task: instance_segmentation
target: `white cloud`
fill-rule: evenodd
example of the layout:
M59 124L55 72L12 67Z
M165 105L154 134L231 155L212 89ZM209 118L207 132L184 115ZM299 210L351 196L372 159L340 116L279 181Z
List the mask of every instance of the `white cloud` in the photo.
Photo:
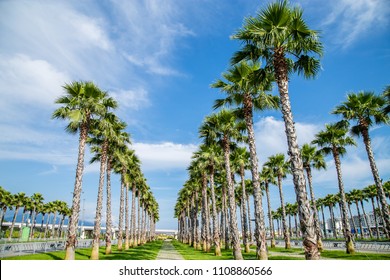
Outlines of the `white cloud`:
M63 72L57 69L47 61L39 59L33 59L27 55L17 54L9 57L0 54L0 93L2 100L1 108L5 110L21 108L21 105L27 105L31 108L42 107L48 107L52 108L54 104L54 100L61 94L62 90L61 85L70 78Z
M131 109L138 110L138 109L146 107L150 105L150 102L147 90L141 87L137 87L139 88L125 90L121 90L110 92L110 95L117 100L120 105L120 107L130 108Z
M134 143L133 147L136 153L140 158L143 170L156 170L179 169L186 169L190 162L192 154L197 148L197 146L192 144L185 145L168 142L156 144L138 143Z
M138 67L142 67L147 72L160 75L179 75L179 72L172 68L171 63L168 63L168 59L173 59L172 53L177 47L177 42L180 37L192 36L195 34L179 20L180 12L176 5L175 1L160 1L150 0L141 3L134 1L114 1L118 20L122 27L126 28L126 32L121 39L123 44L127 46L124 55L127 61Z
M323 25L327 28L332 27L332 32L329 32L337 44L342 46L347 47L355 41L372 31L376 31L386 27L389 23L390 7L387 0L342 0L338 1L333 1L329 2L331 11L324 20Z
M271 116L270 116L259 119L259 121L255 123L255 133L258 156L259 156L260 164L262 164L267 161L268 157L277 153L282 153L287 154L287 139L285 133L285 128L283 120L278 120ZM297 134L297 138L300 146L306 143L310 143L314 139L314 135L320 130L320 126L315 124L301 123L296 123L295 125Z

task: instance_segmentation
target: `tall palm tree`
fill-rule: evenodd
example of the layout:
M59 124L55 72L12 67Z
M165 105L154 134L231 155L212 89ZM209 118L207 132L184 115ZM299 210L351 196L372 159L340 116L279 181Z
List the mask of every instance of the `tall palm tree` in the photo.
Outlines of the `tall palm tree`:
M377 216L375 213L375 205L374 198L378 197L377 196L377 190L375 185L370 185L363 189L363 193L364 193L366 197L371 199L372 207L372 211L374 218L376 228L376 232L377 238L378 240L380 237L379 224Z
M6 212L9 206L10 207L11 207L13 195L8 191L4 189L4 188L0 186L0 208L1 212L0 219L0 233L2 227L3 221L5 217Z
M39 208L43 203L43 199L44 201L43 195L39 193L35 193L31 196L32 206L32 215L30 229L29 239L31 240L33 237L33 231L37 214L37 208Z
M340 157L346 153L346 146L356 145L355 141L351 137L347 136L348 129L345 125L340 123L334 124L326 124L324 130L316 134L315 138L311 143L316 144L321 147L320 151L325 155L332 154L335 164L337 174L340 198L341 198L341 215L342 219L344 236L346 241L346 252L350 254L354 253L354 246L348 217L347 206L343 181L342 177L341 164Z
M11 229L10 227L10 232L8 240L11 240L13 233L14 227L16 220L20 207L23 207L26 200L26 195L24 192L20 192L18 193L13 195L12 198L12 206L16 207L15 208L13 217L12 222Z
M366 213L363 201L368 201L368 197L369 198L366 192L365 192L363 188L362 190L358 190L361 192L360 197L360 202L363 213L363 218L367 227L369 234L369 235L372 240L373 236L372 231L369 222L368 217Z
M207 170L208 164L206 160L202 158L202 154L199 150L199 152L193 155L193 160L188 168L189 173L190 171L191 176L200 178L201 186L201 239L203 251L207 252L209 247L208 232L208 226L209 224L207 220L207 216L206 211L208 211L207 206L207 202L208 198L207 193Z
M359 236L358 235L358 231L356 226L355 219L354 220L351 208L352 203L356 202L354 200L353 194L352 196L350 193L346 193L345 196L346 196L346 200L348 207L351 219L352 225L352 226L354 233L355 237ZM361 233L363 232L361 227L360 226L361 232Z
M267 68L271 69L275 75L275 79L278 86L288 145L288 152L291 159L293 179L299 208L300 224L304 239L305 259L319 259L320 255L318 249L314 221L307 196L303 167L300 154L289 96L288 86L290 73L295 72L303 74L305 78L314 77L321 67L317 56L322 55L323 48L318 36L318 32L310 29L303 18L303 10L299 7L290 7L287 0L271 3L260 11L256 17L248 17L243 27L232 36L247 43L242 50L236 53L232 59L234 63L245 59L264 60Z
M387 231L390 232L390 211L383 188L382 182L374 157L371 145L371 140L369 134L369 129L372 125L384 123L387 124L390 122L390 118L388 114L384 113L383 109L386 104L385 97L376 95L372 92L366 92L362 91L357 93L351 93L347 95L347 100L340 105L336 107L332 113L342 115L345 120L349 122L352 121L356 121L355 125L350 128L353 135L360 136L360 134L363 138L371 169L377 189L378 197L381 203L381 207L384 214L384 220Z
M265 91L271 89L272 75L264 69L260 68L260 64L249 61L241 61L222 75L226 81L219 80L211 86L220 89L227 94L227 98L216 100L214 108L218 108L226 104L241 106L238 111L245 121L248 134L248 139L253 187L255 218L255 237L257 244L257 257L260 259L267 259L265 224L259 178L258 158L256 150L256 143L253 125L253 111L256 110L262 111L268 109L278 109L279 99L276 97L265 93Z
M337 233L336 225L335 220L334 209L336 202L337 204L337 199L336 195L330 194L329 194L323 198L323 205L328 207L329 210L332 227L333 236L336 240L338 238Z
M268 209L268 213L269 225L271 237L271 248L274 248L276 245L275 236L275 232L273 224L273 217L272 215L273 211L271 211L271 204L269 190L269 184L273 184L276 185L275 176L272 169L265 166L263 166L260 176L260 180L265 183L264 184L264 188L266 192L267 203Z
M117 247L120 252L123 248L123 222L124 216L125 194L125 179L127 166L126 163L126 155L129 149L127 145L131 143L129 134L121 130L118 135L117 142L110 145L110 163L115 173L120 174L121 178L120 180L121 184L120 191L120 203L119 212L118 235L118 240ZM106 243L107 239L111 236L106 236ZM107 209L109 203L111 203L107 201ZM109 181L107 178L107 182Z
M327 237L326 222L324 212L324 200L323 198L319 198L316 201L316 205L321 209L322 217L323 235L326 239Z
M82 189L82 180L84 165L84 161L85 147L91 120L105 113L108 107L115 107L116 103L113 99L107 97L107 93L102 91L93 82L73 82L64 86L66 94L58 98L54 103L63 105L54 111L52 117L60 119L65 119L69 120L66 131L73 134L79 132L79 146L75 182L73 193L72 206L72 213L69 221L67 238L65 260L75 260L75 248L80 208L80 200Z
M207 137L204 140L204 144L200 146L198 155L194 157L202 158L206 164L205 168L208 172L209 178L211 200L212 204L211 206L212 210L213 232L214 254L219 257L221 254L219 230L217 226L217 215L216 204L215 187L214 178L215 170L216 166L220 165L222 152L221 148L215 143L215 139L211 139ZM208 129L202 126L200 130Z
M242 256L240 243L238 230L236 208L235 202L234 187L231 174L230 153L230 147L232 139L236 139L241 137L241 133L245 128L245 124L238 122L236 117L233 111L225 109L222 109L221 111L206 118L205 123L214 129L209 132L215 134L215 138L220 140L224 154L224 158L229 205L230 213L230 231L232 240L234 260L243 260Z
M285 242L285 248L287 249L291 248L290 237L288 232L288 228L286 222L286 212L282 184L282 179L286 177L287 174L291 172L290 169L290 162L286 161L284 154L277 154L273 156L270 156L264 166L271 169L273 174L276 176L279 190L279 194L282 212L283 231Z
M91 159L91 163L98 161L100 161L100 171L98 191L97 202L96 208L93 238L93 242L91 255L90 259L97 260L99 257L99 249L101 226L103 196L104 180L105 175L112 171L107 170L109 148L110 144L116 140L118 129L126 126L120 122L116 115L108 111L98 119L91 121L91 136L87 142L92 144L91 151L95 153L95 156ZM111 108L115 109L117 107L117 103L113 101Z
M349 192L350 198L350 200L354 202L357 210L359 225L361 234L361 238L364 238L364 232L362 223L362 219L359 206L359 201L361 201L363 197L363 192L360 190L354 189ZM352 215L351 218L353 219Z
M232 154L232 165L237 168L241 179L241 190L240 203L242 210L243 230L242 235L244 248L246 253L250 253L250 245L248 241L248 222L247 211L246 198L247 194L246 193L246 189L245 170L250 167L249 158L250 160L250 154L246 147L237 147Z
M320 152L316 151L315 147L308 144L304 144L301 149L301 153L303 164L303 168L305 169L309 187L311 199L311 203L314 216L314 220L316 229L317 237L317 243L319 250L323 249L321 232L318 215L317 214L317 208L315 196L313 187L312 182L312 167L318 170L322 169L326 169L326 164L323 156Z

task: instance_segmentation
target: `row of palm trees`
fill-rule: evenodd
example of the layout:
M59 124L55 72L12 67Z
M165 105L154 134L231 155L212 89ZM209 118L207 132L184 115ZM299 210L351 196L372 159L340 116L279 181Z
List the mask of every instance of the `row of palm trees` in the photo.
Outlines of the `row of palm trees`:
M370 185L363 189L353 189L346 193L348 208L354 234L354 237L364 239L368 237L371 239L376 238L381 239L381 230L388 240L390 237L383 225L383 214L380 208L375 185ZM317 216L322 217L322 221L319 221L322 226L321 231L323 238L339 238L336 224L336 220L334 210L337 206L340 208L340 196L338 192L337 194L329 194L322 198L318 198L316 201L317 210L323 214ZM297 203L285 203L285 213L289 220L288 228L290 232L291 237L293 231L298 239L301 235L300 231L298 228L297 221L298 207ZM274 237L271 233L275 232L279 237L284 235L279 233L281 228L283 230L283 223L282 219L283 215L283 210L281 206L275 210L271 212L270 218L277 221L278 229L276 231L272 222L269 227L271 235L271 246L274 247ZM364 204L365 201L370 201L372 206L371 215L374 219L375 234L373 233L371 224L372 222L366 212ZM330 228L332 232L332 236L328 235L324 211L325 206L328 209L330 218ZM384 185L386 197L389 198L390 194L390 181L387 181ZM354 216L351 207L353 204L356 210L358 224L352 217ZM292 230L291 221L291 217L294 217L295 223L295 231ZM364 235L365 231L364 227L369 234Z
M320 68L318 58L322 53L322 45L318 37L318 32L309 29L302 17L302 10L298 7L290 7L286 0L270 4L255 17L246 18L244 26L231 37L242 41L244 47L232 56L232 67L211 87L218 88L226 94L225 98L216 100L214 108L224 107L219 111L206 117L199 130L199 135L203 142L194 156L189 168L189 178L179 192L175 213L179 221L179 230L183 241L188 242L195 247L202 245L204 250L209 250L212 241L216 255L220 254L220 237L230 241L224 243L227 248L232 243L234 259L242 259L241 249L237 223L236 206L234 187L235 173L239 172L241 177L243 209L249 209L245 201L246 191L242 173L246 166L232 164L234 153L242 143L248 147L250 161L247 167L251 172L251 182L253 190L256 251L258 259L267 259L265 218L262 203L261 183L267 184L269 179L261 179L260 174L269 172L278 182L279 192L283 193L281 182L287 168L292 175L306 259L320 259L321 236L312 181L311 167L316 163L309 161L304 163L305 157L298 144L288 92L289 73L296 72L307 78L314 77ZM386 230L390 227L389 209L370 144L369 129L374 123L388 123L389 119L386 107L389 103L388 92L383 95L376 95L371 92L350 93L347 100L335 109L333 113L341 115L343 120L335 124L326 124L325 129L316 134L315 139L307 148L311 151L313 157L332 155L335 162L341 201L343 229L348 254L354 252L353 242L347 211L347 204L342 177L340 157L345 154L347 145L356 145L354 139L347 135L349 131L357 135L362 135L369 159L381 208L383 213ZM264 111L269 109L280 109L284 119L289 159L285 160L283 154L277 155L264 166L269 171L259 172L258 160L253 123L254 110ZM221 190L221 216L217 213L215 189L219 183ZM279 97L265 93L271 90L275 81L279 91ZM201 204L201 235L198 234L198 214L199 204ZM212 239L208 235L210 225L208 218L211 214L213 222ZM310 200L307 195L305 171L310 190ZM248 237L243 230L243 242L246 249ZM287 226L284 226L286 245L288 242ZM208 188L210 188L211 207L209 212L209 207ZM357 122L350 129L350 122ZM281 206L285 205L281 195ZM219 228L224 229L220 235ZM220 226L217 225L220 216Z
M29 197L23 192L13 194L2 187L0 187L0 201L1 205L0 224L0 229L2 227L5 216L7 210L13 210L13 215L12 222L9 233L8 240L12 238L19 210L23 209L21 220L21 225L28 226L30 227L28 239L32 239L34 236L34 231L36 224L37 216L41 214L41 231L44 229L43 225L46 217L44 233L39 235L42 238L52 237L51 238L61 237L63 232L62 229L66 219L70 214L70 209L65 201L57 200L44 203L44 196L39 193L35 193ZM51 231L49 231L49 223L50 219L52 220L51 227ZM22 231L19 229L19 238L22 238ZM57 215L61 215L61 219L57 220ZM57 221L58 220L57 231L55 230ZM27 223L29 219L31 223Z
M68 120L66 131L73 134L79 132L79 148L70 219L68 229L65 259L71 260L75 259L75 248L80 208L80 198L82 191L82 181L84 166L85 147L89 145L93 156L90 162L100 162L100 167L98 191L94 225L91 259L98 259L100 239L104 189L106 185L106 230L105 234L106 254L111 254L112 225L111 200L111 175L113 171L121 176L118 249L123 250L123 240L125 240L125 249L146 242L146 231L150 232L148 238L154 238L155 223L159 218L158 205L151 191L141 170L141 163L134 150L130 148L130 136L125 130L127 125L112 112L118 107L118 103L106 92L97 87L93 82L75 81L64 86L65 94L57 99L56 103L62 105L53 112L53 118ZM131 201L131 213L129 209L129 190L132 194ZM138 210L138 216L136 212L136 206Z

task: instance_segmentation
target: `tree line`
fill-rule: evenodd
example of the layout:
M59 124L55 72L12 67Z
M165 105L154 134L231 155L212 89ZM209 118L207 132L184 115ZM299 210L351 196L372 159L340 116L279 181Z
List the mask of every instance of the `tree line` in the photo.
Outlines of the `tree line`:
M243 241L245 249L249 250L248 239L252 238L247 235L250 218L249 206L246 187L245 170L250 170L255 224L254 235L257 259L267 259L265 215L263 210L261 185L265 185L265 190L268 198L268 184L276 181L279 189L282 211L283 234L288 247L290 242L286 224L286 211L283 197L282 180L288 172L292 175L299 218L299 229L302 234L303 244L306 259L320 259L320 252L322 248L322 238L312 180L311 168L325 168L322 163L315 163L314 157L332 156L336 167L340 200L343 232L347 253L354 253L354 247L347 207L347 201L341 168L341 158L346 152L346 147L357 144L349 133L355 136L362 136L367 153L384 222L384 228L388 233L390 229L389 208L382 183L372 150L369 130L374 124L389 123L390 86L386 87L383 93L378 95L372 92L348 93L347 100L335 108L332 113L343 117L339 122L325 125L324 129L316 134L313 142L299 147L290 99L289 81L293 73L309 78L314 78L320 69L320 59L324 50L317 31L310 29L303 18L302 8L290 6L287 1L277 1L260 10L256 16L246 18L243 27L232 35L232 39L240 40L243 47L232 55L230 68L210 87L219 89L226 97L215 100L214 109L219 110L205 118L199 129L199 133L202 143L194 154L188 170L189 178L179 192L174 214L178 218L180 237L182 241L207 251L213 246L216 255L220 255L221 244L228 248L232 245L234 259L242 260L241 245L238 229L236 205L242 205ZM283 153L270 157L260 172L253 123L254 111L280 110L284 121L288 150L286 159ZM236 201L235 186L236 172L240 178L241 197ZM268 94L276 84L280 96ZM268 207L268 219L272 221L271 211ZM308 181L310 196L309 200L306 181ZM249 158L249 162L244 162L243 157Z
M66 202L59 200L51 201L44 204L44 196L40 193L34 193L29 197L23 192L13 194L2 187L0 187L0 205L1 209L0 220L0 226L1 230L7 210L9 209L14 211L11 226L8 235L8 240L11 240L14 234L15 225L19 212L22 208L21 226L30 227L30 230L28 238L30 240L34 238L34 231L36 224L37 216L41 214L41 231L39 234L39 238L52 238L61 237L63 234L63 227L65 220L70 214L70 209ZM17 237L22 238L22 231L20 228ZM49 228L49 222L52 217L51 230ZM61 219L57 222L57 215L61 216ZM46 217L45 229L43 226ZM57 224L57 232L55 229ZM44 228L44 232L42 233L43 228Z
M92 250L90 259L99 259L99 249L104 189L104 185L106 192L106 230L105 235L106 255L111 253L112 226L111 195L111 172L119 174L121 178L119 210L119 217L118 250L127 249L131 246L136 246L154 238L155 224L159 219L158 204L141 170L141 163L131 146L130 134L126 130L127 125L113 112L118 106L118 102L107 93L90 81L75 81L64 85L65 94L57 99L54 103L62 105L54 111L52 117L56 119L67 120L66 131L72 134L79 133L79 147L71 211L67 233L66 250L65 260L75 260L75 248L80 208L80 198L82 191L82 181L84 166L84 159L85 149L88 144L93 155L91 162L100 162L99 182L94 224ZM131 211L129 207L129 194L131 190Z

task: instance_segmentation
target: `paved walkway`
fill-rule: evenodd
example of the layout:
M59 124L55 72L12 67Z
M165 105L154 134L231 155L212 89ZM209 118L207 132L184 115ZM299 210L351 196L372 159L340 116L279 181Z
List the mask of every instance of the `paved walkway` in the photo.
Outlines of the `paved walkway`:
M172 244L170 239L166 239L168 240L164 240L164 242L157 256L156 260L183 260L184 258L180 255Z

